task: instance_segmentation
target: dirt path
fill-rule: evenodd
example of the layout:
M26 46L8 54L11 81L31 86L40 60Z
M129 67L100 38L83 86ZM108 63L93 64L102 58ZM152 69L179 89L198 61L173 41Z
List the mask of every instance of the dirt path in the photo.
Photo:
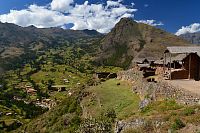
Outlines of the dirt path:
M179 87L191 92L196 94L200 95L200 81L189 80L185 79L187 80L175 80L167 81L167 82L176 87Z

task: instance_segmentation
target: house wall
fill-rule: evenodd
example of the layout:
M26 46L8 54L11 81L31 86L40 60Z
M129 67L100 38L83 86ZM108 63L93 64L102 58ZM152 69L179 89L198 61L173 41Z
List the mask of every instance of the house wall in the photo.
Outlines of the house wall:
M175 71L171 73L171 77L172 81L174 79L188 79L188 71L186 70L181 70L179 71Z
M200 58L197 54L193 53L189 55L182 61L184 61L183 65L185 69L189 71L189 59L191 55L190 73L190 78L193 79L199 79L200 77Z

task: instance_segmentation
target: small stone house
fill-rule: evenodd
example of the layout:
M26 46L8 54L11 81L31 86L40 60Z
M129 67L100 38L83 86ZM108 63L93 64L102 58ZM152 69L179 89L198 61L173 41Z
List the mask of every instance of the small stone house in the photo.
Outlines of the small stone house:
M200 47L190 47L184 46L186 47L181 46L183 47L167 47L167 49L165 52L165 59L164 57L165 62L166 71L168 70L169 74L169 79L193 79L197 81L199 81L200 77ZM181 67L177 69L176 66L173 66L173 62L174 62L172 55L179 55L181 54L183 55L181 60L176 60L182 65ZM169 61L170 62L166 62L167 59L166 54L170 55L169 56ZM170 64L168 65L166 65L168 63Z

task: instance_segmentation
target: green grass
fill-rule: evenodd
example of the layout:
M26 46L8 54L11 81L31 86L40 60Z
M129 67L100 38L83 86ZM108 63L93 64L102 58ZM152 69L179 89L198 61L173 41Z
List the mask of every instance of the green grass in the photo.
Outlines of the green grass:
M93 116L98 116L101 112L106 110L109 109L114 109L116 113L118 119L123 119L128 117L134 114L138 109L139 102L140 100L138 96L131 91L131 86L126 82L120 81L115 79L111 79L97 86L92 87L87 90L88 91L92 93L92 94L85 98L82 103L86 110L84 110ZM117 83L120 83L120 85L117 85Z
M171 111L176 110L178 110L184 107L180 105L175 102L175 100L165 100L163 101L157 101L150 104L143 109L141 111L142 114L147 115L151 115L157 113L161 114L162 113Z
M49 80L53 80L55 85L68 85L70 89L72 87L78 83L82 83L82 84L86 82L88 78L84 74L80 73L76 73L76 72L74 69L73 72L71 72L68 71L69 67L64 65L54 65L56 66L45 65L42 70L38 72L31 75L31 78L38 84L39 84L43 82L47 82ZM65 83L63 79L65 79L69 80L69 83ZM57 71L50 71L51 68L53 68ZM66 69L68 70L65 70Z
M99 67L94 71L99 72L107 72L116 73L123 70L123 69L119 67L107 66L101 66Z

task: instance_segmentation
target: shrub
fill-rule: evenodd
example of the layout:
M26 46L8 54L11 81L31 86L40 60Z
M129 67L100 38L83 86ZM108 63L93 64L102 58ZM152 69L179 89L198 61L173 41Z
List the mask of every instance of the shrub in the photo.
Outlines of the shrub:
M186 108L183 112L184 115L188 116L194 114L195 114L195 110L191 108Z
M160 106L160 111L162 111L175 110L180 109L182 106L178 104L177 104L175 100L170 99L170 100L163 101Z
M114 122L116 118L117 118L116 113L114 109L108 109L104 115L106 115L104 116L108 118L112 121L110 122Z
M177 120L176 118L172 126L172 129L177 130L182 128L186 126L185 125L181 120L182 119L177 118Z

